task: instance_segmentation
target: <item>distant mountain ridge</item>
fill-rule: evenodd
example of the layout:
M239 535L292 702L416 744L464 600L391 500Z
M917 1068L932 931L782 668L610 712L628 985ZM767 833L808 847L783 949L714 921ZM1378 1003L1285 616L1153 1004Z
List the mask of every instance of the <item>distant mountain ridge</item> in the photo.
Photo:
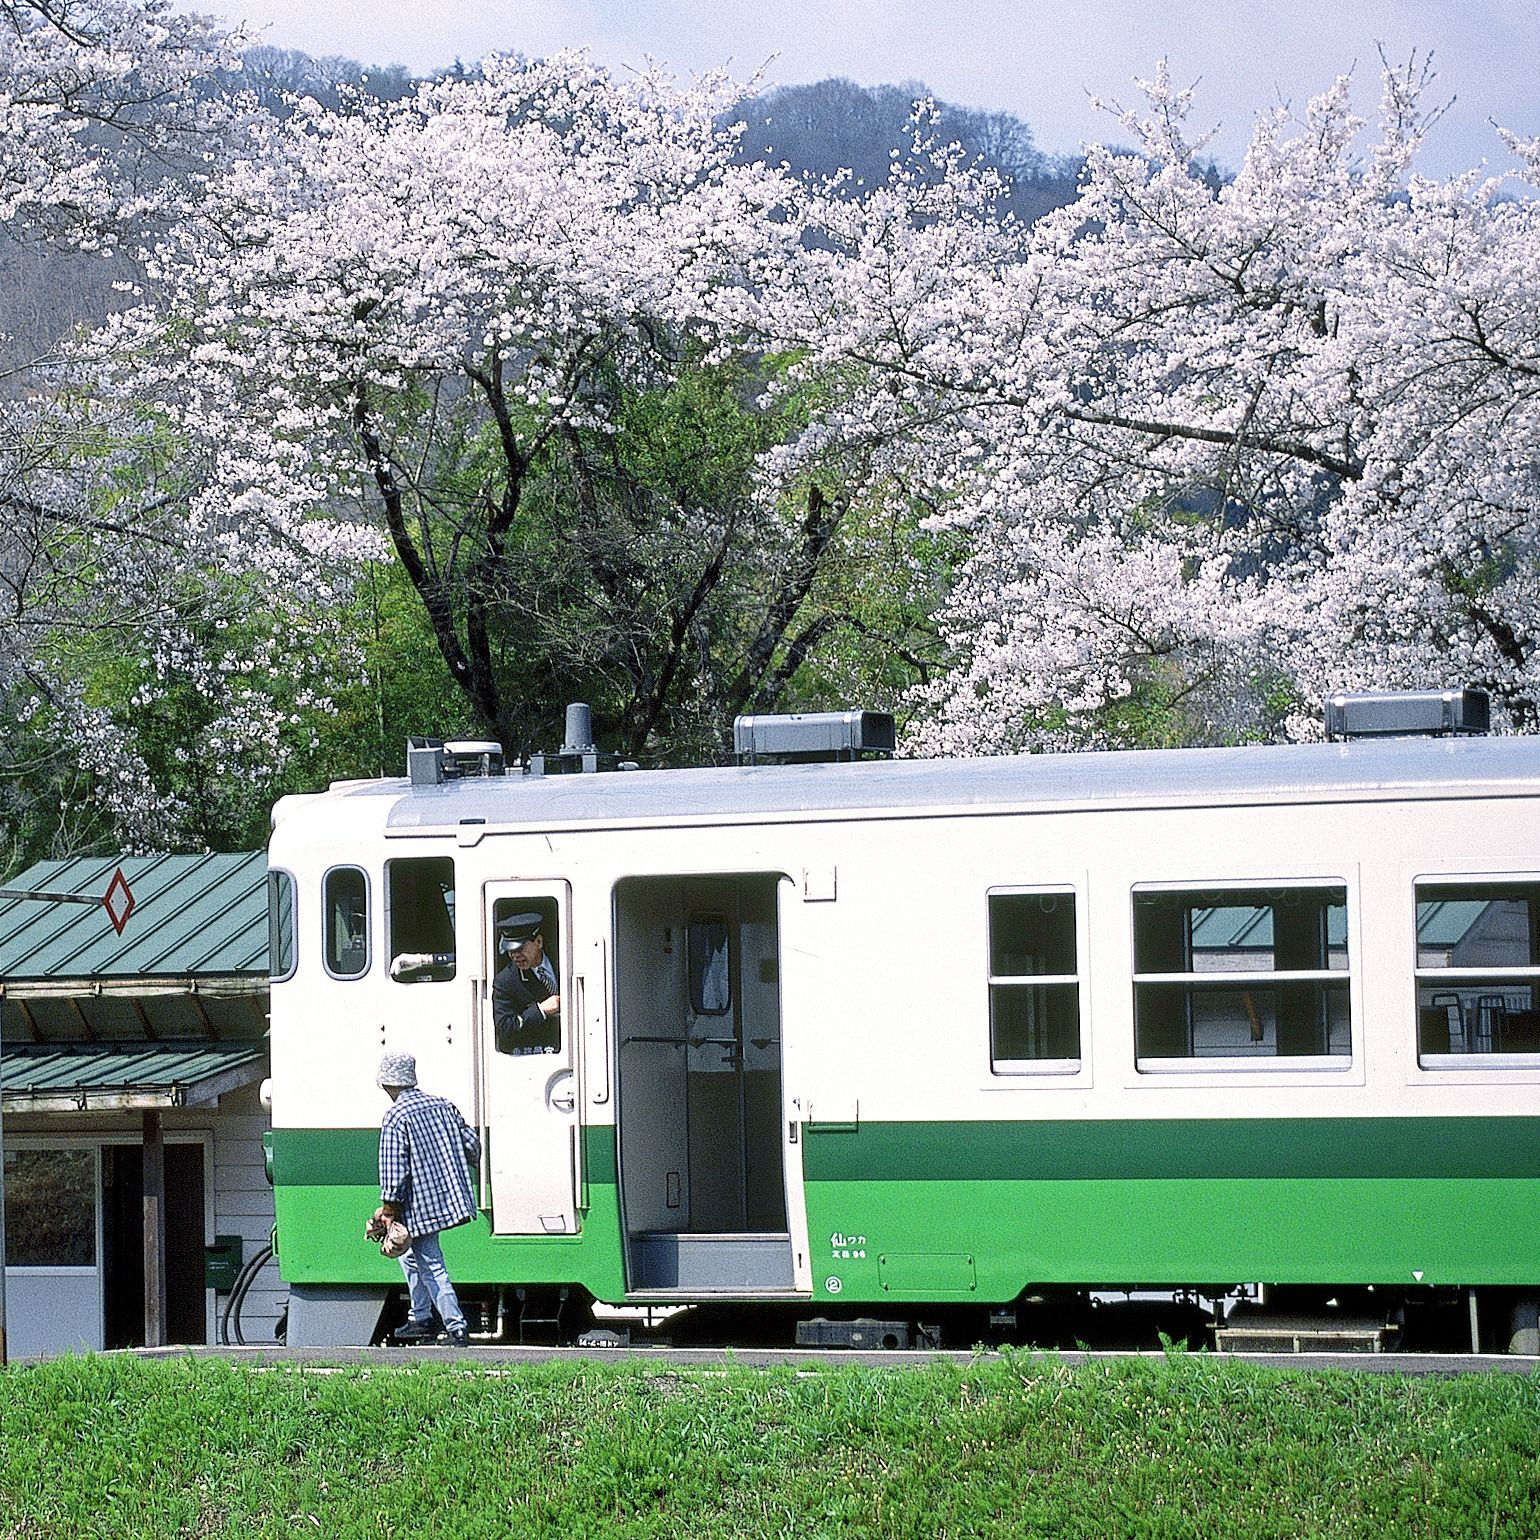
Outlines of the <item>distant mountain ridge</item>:
M906 150L911 137L910 122L916 100L929 98L925 86L915 82L866 88L841 77L810 84L777 88L747 101L733 119L746 125L740 158L786 164L793 174L828 177L847 171L852 195L883 183L888 176L893 152ZM943 140L959 144L965 156L999 172L1007 189L1005 209L1027 222L1074 199L1082 161L1077 157L1050 157L1036 146L1030 125L1007 113L981 111L937 101L937 127Z

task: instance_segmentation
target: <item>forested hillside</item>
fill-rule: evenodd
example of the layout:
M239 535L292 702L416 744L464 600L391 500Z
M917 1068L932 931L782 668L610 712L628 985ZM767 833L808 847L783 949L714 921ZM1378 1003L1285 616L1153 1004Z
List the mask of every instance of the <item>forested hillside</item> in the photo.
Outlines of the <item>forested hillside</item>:
M1385 72L1373 122L1357 116L1348 80L1328 82L1303 114L1265 116L1233 177L1206 162L1194 98L1157 71L1081 165L1042 156L1025 122L838 80L751 97L730 82L610 75L585 57L493 58L428 81L234 43L160 0L71 0L0 0L0 604L0 693L11 729L0 744L0 869L93 848L230 848L261 843L273 797L335 777L397 772L407 734L495 736L514 756L558 744L567 701L591 702L601 748L653 764L719 758L736 712L865 705L898 712L907 752L983 753L1313 735L1327 688L1465 682L1490 689L1502 729L1534 730L1540 681L1540 303L1540 145L1493 134L1511 177L1413 178L1430 80L1418 62Z
M885 184L895 156L912 143L914 103L930 98L922 83L864 88L841 78L809 85L780 88L746 102L729 117L745 126L739 157L786 164L795 175L834 179L845 173L848 197ZM1000 212L1028 221L1074 200L1081 160L1044 155L1036 146L1030 125L1012 115L938 103L937 129L970 160L998 172L1004 184Z

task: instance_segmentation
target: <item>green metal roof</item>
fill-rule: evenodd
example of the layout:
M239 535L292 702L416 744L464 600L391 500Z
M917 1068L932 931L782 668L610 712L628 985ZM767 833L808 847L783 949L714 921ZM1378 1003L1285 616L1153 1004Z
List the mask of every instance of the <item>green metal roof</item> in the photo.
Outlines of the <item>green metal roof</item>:
M74 893L100 899L120 866L133 894L134 906L121 935L116 933L103 906L25 898L0 899L0 983L49 980L186 979L268 974L268 950L265 851L232 854L86 857L39 863L0 887L11 890Z
M209 1105L224 1094L266 1074L267 1046L261 1041L198 1042L107 1045L98 1043L40 1044L7 1049L2 1063L6 1112L101 1111Z

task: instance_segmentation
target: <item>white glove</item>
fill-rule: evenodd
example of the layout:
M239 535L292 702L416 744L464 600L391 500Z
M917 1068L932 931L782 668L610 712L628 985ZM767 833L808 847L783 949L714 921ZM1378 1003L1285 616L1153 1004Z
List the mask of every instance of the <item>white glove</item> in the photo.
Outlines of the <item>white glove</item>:
M399 979L403 974L432 967L432 954L410 953L397 954L390 964L389 971L391 977Z

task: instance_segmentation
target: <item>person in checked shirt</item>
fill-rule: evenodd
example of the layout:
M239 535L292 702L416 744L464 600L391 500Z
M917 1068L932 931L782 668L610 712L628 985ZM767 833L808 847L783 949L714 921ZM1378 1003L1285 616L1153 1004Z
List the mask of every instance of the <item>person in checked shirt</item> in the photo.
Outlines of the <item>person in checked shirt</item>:
M399 1219L411 1236L411 1246L399 1257L410 1295L410 1319L394 1333L397 1341L428 1341L434 1337L433 1314L435 1307L451 1345L465 1346L469 1331L442 1254L439 1232L469 1222L477 1213L467 1164L480 1161L480 1140L451 1101L419 1090L414 1055L397 1053L383 1056L376 1081L393 1100L381 1123L379 1153L381 1204L375 1220Z

